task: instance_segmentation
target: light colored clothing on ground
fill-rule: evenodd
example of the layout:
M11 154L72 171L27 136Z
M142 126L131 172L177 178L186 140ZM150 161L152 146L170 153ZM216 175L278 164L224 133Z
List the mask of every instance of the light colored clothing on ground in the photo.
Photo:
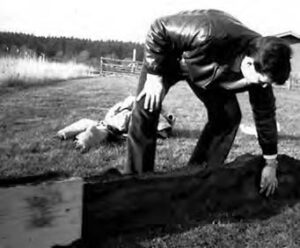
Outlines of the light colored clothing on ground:
M68 139L75 139L75 147L83 152L87 152L90 148L99 146L103 141L106 141L109 136L122 137L126 137L131 117L133 107L135 103L135 97L129 96L123 101L119 102L109 109L103 120L99 121L84 118L62 129L57 132L56 136L63 140ZM160 116L159 123L157 129L157 133L159 137L164 138L168 137L175 123L175 119L174 115L170 114L164 109L163 109Z

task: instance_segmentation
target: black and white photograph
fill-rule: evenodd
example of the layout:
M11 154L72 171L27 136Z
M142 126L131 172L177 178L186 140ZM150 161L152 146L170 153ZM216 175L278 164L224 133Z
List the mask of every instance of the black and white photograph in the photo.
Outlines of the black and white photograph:
M0 19L0 248L254 248L300 248L300 18L297 0L75 0L71 1L63 0L1 0Z

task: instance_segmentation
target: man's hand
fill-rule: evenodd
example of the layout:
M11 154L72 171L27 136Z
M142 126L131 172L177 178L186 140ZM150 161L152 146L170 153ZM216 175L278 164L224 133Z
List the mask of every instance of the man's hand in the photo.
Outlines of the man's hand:
M266 159L266 164L262 171L261 177L261 181L260 185L261 189L260 188L260 193L266 192L266 196L268 196L274 193L276 188L278 187L278 182L276 177L277 165L277 159Z
M147 79L146 81L143 89L137 97L137 101L138 101L145 96L144 105L144 109L148 110L151 112L154 110L158 109L165 95L165 90L162 83L162 77L157 75L147 74Z

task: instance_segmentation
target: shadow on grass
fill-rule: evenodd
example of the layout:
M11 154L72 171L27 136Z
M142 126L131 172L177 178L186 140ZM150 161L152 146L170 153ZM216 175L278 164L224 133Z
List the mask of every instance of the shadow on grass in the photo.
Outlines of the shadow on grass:
M22 91L30 90L39 88L44 87L50 86L54 86L66 81L67 80L56 80L44 82L38 82L30 83L19 80L16 80L16 81L5 83L0 84L0 96L8 95L10 94L14 94L17 90L17 92Z
M201 134L201 130L193 129L174 129L172 133L172 137L179 138L185 138L190 139L199 138L200 134ZM296 141L300 140L300 136L291 135L287 134L279 134L278 136L279 140L287 140ZM248 137L255 139L256 139L255 136L251 135L248 135Z
M14 186L30 184L31 185L35 185L49 181L56 181L66 179L70 177L70 174L69 174L64 171L48 171L46 172L41 174L22 177L10 177L0 178L0 187L10 187Z
M27 82L23 80L19 80L17 79L6 82L0 82L0 96L8 94L11 94L17 91L37 89L43 87L51 86L55 86L64 82L70 81L73 80L78 80L82 79L95 78L93 77L80 77L76 78L64 79L60 79L54 80L56 79L44 81L43 80L35 82Z
M172 132L171 138L172 137L179 138L194 139L198 139L201 133L201 132L200 128L199 130L193 129L174 129Z
M199 138L201 134L201 130L193 129L174 129L172 133L171 137L178 138L194 139L198 139ZM300 136L291 135L287 134L279 134L278 137L279 140L283 140L298 141L300 140ZM256 139L256 137L252 135L247 135L248 137L252 139Z
M289 135L285 134L279 134L279 140L287 140L294 141L298 141L300 140L300 136Z

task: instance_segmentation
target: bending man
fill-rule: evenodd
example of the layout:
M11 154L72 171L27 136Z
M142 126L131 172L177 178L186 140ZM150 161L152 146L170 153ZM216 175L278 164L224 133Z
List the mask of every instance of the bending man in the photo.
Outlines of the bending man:
M248 90L258 136L258 140L266 163L261 175L261 192L265 191L267 195L273 193L278 184L276 176L277 162L277 137L275 99L272 88L272 84L283 84L289 78L291 49L284 41L276 37L263 37L255 31L251 30L229 14L216 10L196 10L181 12L177 14L158 18L151 26L146 39L144 65L140 76L137 94L137 101L134 108L128 136L128 162L124 173L141 173L153 170L156 145L156 128L163 99L171 87L181 80L186 80L195 94L204 104L207 109L208 121L201 135L194 151L189 161L189 165L198 165L204 163L209 167L217 167L223 164L230 150L241 120L241 113L235 93Z

